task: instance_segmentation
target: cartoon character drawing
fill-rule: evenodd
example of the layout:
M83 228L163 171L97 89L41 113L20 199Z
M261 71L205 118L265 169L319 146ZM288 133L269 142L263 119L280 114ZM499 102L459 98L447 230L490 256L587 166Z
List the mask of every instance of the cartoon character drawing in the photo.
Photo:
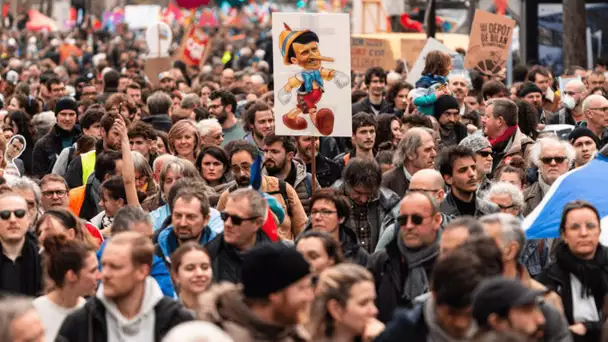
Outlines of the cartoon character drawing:
M324 81L333 81L339 89L350 84L350 77L342 71L322 67L321 62L334 62L333 58L321 56L319 46L319 37L315 32L308 30L294 31L284 22L285 29L279 35L279 46L285 65L297 65L304 69L288 79L287 83L279 90L278 99L285 106L291 101L293 89L297 89L297 105L283 116L284 125L293 130L303 130L307 128L307 121L299 114L309 114L312 122L321 134L330 135L333 131L335 117L333 111L327 108L318 109L316 105L321 99L325 90Z

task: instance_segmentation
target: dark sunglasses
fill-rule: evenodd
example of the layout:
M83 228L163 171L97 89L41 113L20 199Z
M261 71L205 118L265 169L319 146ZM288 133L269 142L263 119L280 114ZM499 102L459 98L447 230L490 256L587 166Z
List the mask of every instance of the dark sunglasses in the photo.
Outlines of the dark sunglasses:
M498 204L496 205L502 210L508 210L514 208L515 206L514 204L508 205L510 206L505 206Z
M0 218L3 220L10 220L11 214L15 213L13 214L18 218L22 218L25 216L26 212L27 211L22 209L18 209L13 211L9 210L6 210L0 211Z
M244 221L248 221L253 220L259 217L259 216L252 217L248 218L243 218L237 215L233 215L225 212L220 213L222 221L226 222L229 217L231 221L234 225L238 226L241 225Z
M400 226L402 226L407 225L408 221L408 220L411 216L411 222L415 225L421 225L425 218L417 214L407 215L406 213L405 215L401 215L397 217L397 221Z
M485 158L486 158L491 155L492 155L492 152L490 151L479 151L476 153L480 155Z
M568 157L559 156L557 157L544 157L539 159L544 163L544 164L549 165L554 161L557 163L555 164L560 164L564 162L567 158Z

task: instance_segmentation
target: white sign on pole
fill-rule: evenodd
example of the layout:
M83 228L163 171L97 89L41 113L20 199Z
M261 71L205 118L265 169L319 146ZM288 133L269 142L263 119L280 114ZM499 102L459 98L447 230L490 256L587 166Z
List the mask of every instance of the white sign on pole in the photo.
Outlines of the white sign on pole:
M127 23L130 29L145 29L154 23L158 22L161 10L161 7L158 5L129 5L125 7L124 13L125 11L124 17L125 23Z
M452 70L464 69L462 56L449 48L437 40L433 38L428 38L426 44L420 53L414 65L410 70L407 77L406 82L407 82L413 85L421 76L424 69L425 63L425 58L427 54L431 51L438 50L449 54L452 58Z
M169 49L171 45L172 41L172 33L171 29L169 25L163 22L156 22L148 27L146 34L146 40L149 50L148 58L152 58L165 57L169 57Z

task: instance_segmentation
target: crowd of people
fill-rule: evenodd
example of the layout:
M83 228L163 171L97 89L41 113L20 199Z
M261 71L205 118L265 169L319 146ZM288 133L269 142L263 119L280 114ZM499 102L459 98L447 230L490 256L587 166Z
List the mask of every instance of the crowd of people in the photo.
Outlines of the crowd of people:
M563 209L558 238L527 240L521 221L538 206L560 176L591 161L608 142L607 62L600 58L593 71L572 65L560 76L577 78L558 90L553 71L539 65L517 65L513 71L515 83L507 85L499 75L451 72L451 56L436 50L428 53L421 78L413 85L406 82L407 70L401 61L390 71L373 65L364 73L352 73L352 138L276 136L274 102L271 39L254 31L237 53L234 46L220 41L204 67L192 68L177 60L170 70L158 70L158 84L152 84L145 73L139 44L130 32L120 39L98 40L80 56L59 54L60 36L42 38L40 50L27 49L32 40L15 34L3 49L0 89L2 96L0 150L0 341L285 341L601 341L608 307L608 252L599 242L601 217L596 207L581 198ZM569 134L558 136L549 128L557 123L575 126ZM88 44L78 36L74 44Z

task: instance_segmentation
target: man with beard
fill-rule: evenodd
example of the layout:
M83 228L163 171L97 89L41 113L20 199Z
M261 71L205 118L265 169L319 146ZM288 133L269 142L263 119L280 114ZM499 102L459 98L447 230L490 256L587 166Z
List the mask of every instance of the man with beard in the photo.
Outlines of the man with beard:
M102 139L97 142L94 150L76 157L70 163L66 172L66 181L70 189L76 188L85 184L88 178L95 168L96 156L102 152L116 151L120 151L121 145L121 138L119 133L114 125L120 114L113 112L109 112L104 115L101 120L101 131ZM124 123L129 126L128 120Z
M236 341L309 341L309 336L299 324L314 298L309 265L295 249L279 244L274 245L268 244L253 249L243 260L242 286L226 283L214 286L201 297L201 305L197 315L201 320L213 323L220 327Z
M307 220L306 213L294 188L286 182L271 176L262 175L261 184L259 191L264 192L274 197L280 204L285 214L283 221L279 225L278 230L278 234L281 239L293 240L297 236L304 230ZM236 184L223 192L218 201L217 210L221 211L226 207L228 198L230 193L240 188L246 188L250 186L251 168L260 153L257 147L241 140L234 142L227 146L232 171Z
M264 167L269 176L273 176L291 185L295 190L299 198L306 213L310 213L310 201L312 194L312 175L306 171L306 167L302 161L294 158L296 151L296 145L294 139L288 136L276 136L273 132L264 139Z
M168 93L170 93L176 89L176 82L174 77L170 71L166 71L162 73L161 73L159 77L160 89Z
M174 251L182 244L189 241L195 241L201 245L206 244L214 238L216 234L208 225L210 217L210 207L208 198L200 186L191 188L183 188L178 191L170 207L172 208L171 217L172 227L163 230L158 237L158 242L155 247L155 254L170 264L170 258Z
M363 112L359 112L352 117L352 137L351 137L353 148L350 152L340 154L333 159L343 170L351 159L358 158L369 160L374 160L374 153L373 149L376 137L377 123L375 115Z
M237 102L234 94L226 90L219 90L211 93L209 97L210 103L208 107L210 115L215 117L222 126L224 137L222 144L223 147L228 143L235 140L240 140L245 136L245 132L240 121L236 118L235 113Z
M550 115L547 120L547 124L562 124L575 125L585 119L582 107L583 100L586 96L586 89L584 83L578 80L573 80L564 85L563 95L561 99L564 106L556 112Z
M257 101L248 107L244 116L244 129L248 132L243 139L257 146L261 151L264 147L264 138L275 131L275 125L273 112L270 106L263 102Z
M453 95L459 103L459 114L463 115L473 110L466 104L465 99L468 95L469 91L469 81L462 75L458 74L450 76L448 80L448 84L449 88Z
M441 155L439 169L445 181L450 187L450 191L442 203L440 208L442 213L454 217L467 215L471 216L478 217L499 211L497 206L482 199L477 196L478 183L477 178L477 165L474 152L470 148L461 146L453 146L444 150Z
M437 120L439 124L439 130L441 141L439 150L441 150L445 147L453 146L459 144L468 134L466 127L460 122L460 106L456 98L450 95L444 95L439 97L435 103L434 110L434 116Z
M300 136L296 138L296 144L297 152L296 157L305 163L307 172L312 173L312 160L314 155L316 163L316 177L321 187L329 187L337 180L341 178L341 170L339 164L319 153L320 147L320 142L318 137ZM313 140L314 142L315 151L313 153Z
M392 113L392 107L384 98L384 93L386 86L386 72L380 67L372 67L367 70L365 74L364 81L369 95L357 103L352 104L352 113L356 113L363 112L375 115L383 113Z

